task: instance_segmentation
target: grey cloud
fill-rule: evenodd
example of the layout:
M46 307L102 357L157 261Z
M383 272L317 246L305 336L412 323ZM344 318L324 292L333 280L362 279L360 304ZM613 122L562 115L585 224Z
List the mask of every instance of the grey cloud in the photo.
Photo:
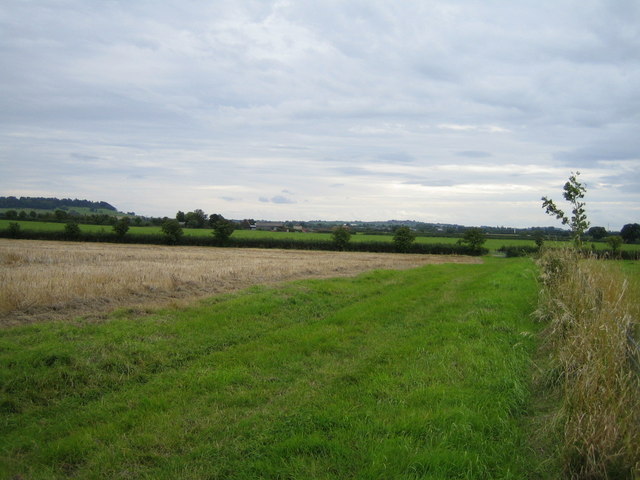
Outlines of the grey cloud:
M259 197L259 202L264 203L285 204L293 204L297 203L293 200L283 196L277 195L269 199L269 198L265 197Z
M448 179L415 179L410 181L405 182L405 184L414 185L419 185L429 187L437 187L454 186L460 182L455 182Z
M581 146L570 150L554 153L554 159L568 165L575 165L594 166L606 161L627 160L640 160L640 139L632 137L630 138L605 140L594 142L586 146Z
M206 208L204 192L190 187L212 177L219 186L249 187L265 195L248 204L231 201L239 190L219 191L236 217L253 217L253 207L264 217L286 213L296 217L395 215L397 210L421 212L409 184L431 186L478 183L510 185L515 181L506 173L442 170L442 179L423 169L431 165L500 165L503 161L544 167L529 185L547 182L563 165L575 170L610 168L612 190L632 193L638 183L620 163L636 161L640 151L639 38L640 4L636 1L595 0L577 8L575 2L454 2L436 1L396 4L381 0L346 2L226 2L218 0L199 5L189 2L101 2L89 9L79 0L60 2L5 2L0 5L0 115L0 190L45 193L47 189L81 189L82 185L126 181L122 190L110 188L108 202L132 201L130 191L160 191L155 199L145 193L144 204L158 210L146 213L163 215L176 209L164 185L178 183L185 200ZM314 202L294 201L281 185L313 185ZM366 181L349 181L350 176L375 180L377 192L393 182L393 195L380 194L385 203L373 205ZM472 205L481 193L456 212L489 224L491 212ZM505 203L518 221L537 221L538 211L524 214L521 208ZM339 186L349 185L349 207L332 203ZM638 209L637 202L618 208Z
M493 156L489 153L484 151L468 150L469 151L464 151L456 152L456 156L470 158L487 158Z
M640 196L640 172L636 171L628 172L618 175L610 175L601 177L600 181L604 183L606 187L616 189L627 194L632 194L636 196Z
M94 162L100 160L101 160L101 158L97 156L88 154L74 152L70 154L70 157L74 159L79 160L83 162Z
M378 171L374 170L364 167L359 167L345 166L343 167L336 167L332 169L334 171L339 174L349 176L367 176L396 178L399 177L405 177L407 174L386 170L382 171Z
M333 169L338 174L350 176L363 175L374 175L373 171L360 167L337 167Z
M283 196L275 196L271 198L271 202L275 203L276 204L292 204L296 203L294 200L287 198Z
M376 158L381 161L391 163L410 163L415 161L414 157L404 152L398 152L394 153L386 153L378 155Z

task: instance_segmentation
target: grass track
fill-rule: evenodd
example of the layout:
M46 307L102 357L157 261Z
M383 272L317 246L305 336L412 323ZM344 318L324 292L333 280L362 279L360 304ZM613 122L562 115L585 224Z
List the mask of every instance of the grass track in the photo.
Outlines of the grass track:
M169 310L139 319L122 310L104 324L52 323L0 330L0 356L3 418L0 433L0 478L67 478L299 478L525 478L535 465L520 422L528 406L529 359L535 345L531 316L537 293L531 261L487 259L484 265L436 265L403 272L380 271L349 279L298 282L277 288L256 287L239 294L213 298L186 310Z

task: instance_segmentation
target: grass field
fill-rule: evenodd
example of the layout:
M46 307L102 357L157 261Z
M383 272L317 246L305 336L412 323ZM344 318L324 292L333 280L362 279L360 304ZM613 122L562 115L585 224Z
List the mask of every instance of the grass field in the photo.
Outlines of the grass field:
M530 317L537 295L534 264L528 259L487 259L481 264L429 265L405 271L375 271L352 278L308 280L277 286L263 286L211 298L185 308L173 308L141 316L123 309L98 323L77 318L0 329L0 371L2 422L0 426L0 478L182 478L186 479L323 478L524 478L545 471L528 440L529 378L538 327Z
M298 240L332 240L331 234L327 233L271 232L243 230L236 230L232 236L236 238L290 238ZM533 240L513 239L497 239L489 238L484 246L494 252L503 246L535 246ZM65 228L63 223L18 221L22 229L27 230L61 231ZM392 242L392 235L374 235L358 234L352 236L350 242ZM428 237L418 236L415 241L419 243L428 243L455 244L459 238L439 237ZM132 226L128 231L133 234L161 234L161 227L140 227ZM89 232L98 232L111 233L113 229L109 226L93 225L80 225L81 230ZM184 234L192 236L212 236L212 229L184 229ZM640 250L640 244L623 244L621 248L625 250ZM549 241L545 245L552 246L567 246L569 242ZM593 243L597 249L605 249L609 246L604 242ZM0 220L0 229L6 229L11 222L7 220ZM591 242L585 245L590 246Z

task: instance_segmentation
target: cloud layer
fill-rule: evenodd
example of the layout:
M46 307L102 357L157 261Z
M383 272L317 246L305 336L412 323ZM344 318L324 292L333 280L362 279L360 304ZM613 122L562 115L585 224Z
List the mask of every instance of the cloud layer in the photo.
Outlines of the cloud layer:
M529 226L555 224L539 207L542 194L561 200L561 188L571 171L580 170L588 189L587 205L593 223L614 229L640 220L640 53L640 6L636 1L460 2L313 1L113 2L88 3L77 0L25 2L11 0L0 5L0 139L0 194L80 197L108 201L122 209L150 215L168 215L197 208L234 218L379 220L397 218L479 225Z

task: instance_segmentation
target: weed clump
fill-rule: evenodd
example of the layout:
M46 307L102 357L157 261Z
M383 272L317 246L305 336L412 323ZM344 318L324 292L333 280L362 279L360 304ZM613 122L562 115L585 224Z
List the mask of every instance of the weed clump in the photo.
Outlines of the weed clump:
M637 346L638 306L627 280L609 264L603 261L582 258L577 250L548 249L539 258L541 291L537 316L547 323L544 346L548 357L546 388L558 394L561 399L560 406L551 425L560 426L562 436L561 455L567 478L602 478L631 479L640 477L640 375Z

